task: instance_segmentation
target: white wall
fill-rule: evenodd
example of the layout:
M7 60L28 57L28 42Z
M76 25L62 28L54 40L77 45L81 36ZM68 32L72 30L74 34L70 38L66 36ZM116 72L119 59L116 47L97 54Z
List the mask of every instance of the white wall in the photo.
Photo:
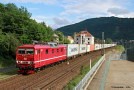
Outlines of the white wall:
M94 37L86 37L85 34L81 34L79 37L76 36L75 38L74 43L76 43L77 44L78 43L78 44L94 44ZM83 37L83 41L82 41L82 37ZM90 39L88 40L88 38ZM77 40L78 39L78 40ZM82 42L83 42L83 43ZM89 42L89 43L88 42Z

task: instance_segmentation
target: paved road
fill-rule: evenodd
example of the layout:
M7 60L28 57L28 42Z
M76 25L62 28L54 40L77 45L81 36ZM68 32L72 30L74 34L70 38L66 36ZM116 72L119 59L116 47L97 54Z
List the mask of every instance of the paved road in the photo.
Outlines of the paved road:
M107 75L104 71L107 69L104 67L107 67L107 63L109 63L105 61L97 73L88 87L87 90L134 90L134 62L129 61L125 60L112 60L110 64L110 66L108 70L108 71Z
M129 61L125 60L121 61L123 60L113 61L115 60L111 61L110 67L108 75L106 79L105 86L105 90L134 90L134 62Z
M118 53L112 53L114 52L110 53L106 59L106 61L102 64L101 68L100 68L91 82L88 87L87 90L134 90L134 68L133 70L134 66L134 62L129 62L131 61L123 60L126 58L126 54L122 55Z

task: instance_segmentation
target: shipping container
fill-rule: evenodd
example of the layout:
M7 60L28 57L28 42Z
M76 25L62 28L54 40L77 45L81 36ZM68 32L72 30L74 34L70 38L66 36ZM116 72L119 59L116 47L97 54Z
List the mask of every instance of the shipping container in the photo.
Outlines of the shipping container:
M87 48L86 50L86 44L80 44L79 47L79 54L86 53Z
M90 52L90 45L87 45L86 50L86 52Z
M101 49L101 44L95 44L95 50L97 50Z
M79 44L66 44L67 48L67 57L71 57L77 55L78 55L79 51Z
M91 44L90 47L90 51L93 51L95 47L94 44Z

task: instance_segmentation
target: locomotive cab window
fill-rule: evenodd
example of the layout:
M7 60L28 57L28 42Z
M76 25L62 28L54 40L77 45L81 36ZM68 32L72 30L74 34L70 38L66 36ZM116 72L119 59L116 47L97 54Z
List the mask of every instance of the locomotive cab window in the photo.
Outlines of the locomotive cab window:
M34 54L34 50L32 49L26 49L26 54Z
M18 54L25 54L25 49L18 49Z

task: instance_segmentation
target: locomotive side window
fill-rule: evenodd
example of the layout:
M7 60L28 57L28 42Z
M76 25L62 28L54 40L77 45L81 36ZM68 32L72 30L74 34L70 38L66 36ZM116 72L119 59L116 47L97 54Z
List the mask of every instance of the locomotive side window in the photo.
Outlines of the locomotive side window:
M61 48L61 52L63 52L63 48Z
M46 54L48 54L48 49L46 49Z
M52 53L54 53L54 49L52 49Z
M18 49L18 54L25 54L25 49Z
M34 50L32 49L26 49L26 54L34 54Z

